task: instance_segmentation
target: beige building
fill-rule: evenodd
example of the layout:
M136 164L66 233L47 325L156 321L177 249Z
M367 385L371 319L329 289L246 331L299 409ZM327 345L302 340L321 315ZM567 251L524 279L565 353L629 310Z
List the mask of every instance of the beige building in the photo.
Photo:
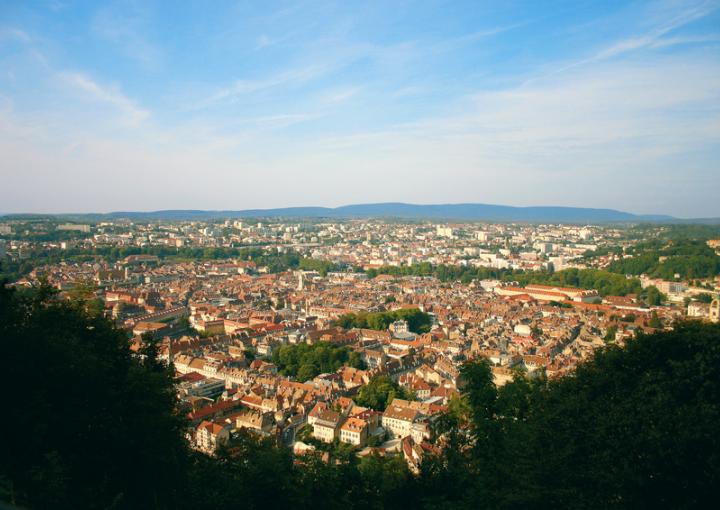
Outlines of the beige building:
M273 414L270 412L264 412L257 410L247 409L236 417L236 428L244 428L257 433L265 435L270 433L273 427Z
M382 420L382 424L391 437L397 437L402 438L411 435L413 423L417 421L421 414L418 410L402 405L398 405L395 398L388 406L383 414Z
M212 453L222 444L228 441L230 436L230 425L226 424L207 421L202 421L195 431L194 443L197 449L207 453Z
M368 432L368 425L366 421L358 418L349 418L342 426L340 429L340 441L357 446L363 447L366 443Z
M337 436L338 437L341 414L331 410L325 410L318 414L313 423L313 436L321 441L329 443L334 441Z

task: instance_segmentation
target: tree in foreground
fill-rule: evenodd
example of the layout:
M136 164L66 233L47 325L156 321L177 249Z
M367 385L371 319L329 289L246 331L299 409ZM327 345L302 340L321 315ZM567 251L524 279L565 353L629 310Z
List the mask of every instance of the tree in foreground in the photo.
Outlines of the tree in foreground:
M530 381L518 376L515 381L494 392L485 362L472 363L462 369L466 378L465 397L471 408L472 449L467 449L466 459L477 480L468 493L465 502L484 501L490 508L702 508L710 504L714 489L720 482L720 419L720 326L689 322L675 326L675 330L640 337L623 348L612 346L598 352L592 361L580 365L574 374L549 382L542 379Z
M142 357L131 355L125 333L114 328L106 319L88 314L82 305L56 301L49 289L43 288L30 297L21 297L0 285L0 340L4 363L2 379L7 399L0 422L4 442L0 459L0 493L5 501L40 508L76 507L155 508L172 508L179 499L184 482L186 454L182 420L175 414L175 393L169 368L157 360L154 347L151 343Z

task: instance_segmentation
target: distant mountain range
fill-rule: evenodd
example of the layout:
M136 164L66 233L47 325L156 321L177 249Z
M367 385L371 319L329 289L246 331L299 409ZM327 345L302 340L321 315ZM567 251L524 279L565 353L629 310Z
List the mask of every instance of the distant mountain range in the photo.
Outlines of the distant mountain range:
M483 204L444 204L424 205L400 203L379 203L350 205L335 208L319 207L295 207L268 209L228 210L213 211L207 210L166 210L147 212L124 211L99 214L63 214L54 216L83 221L94 221L114 219L147 220L207 220L221 218L333 218L337 219L370 218L427 219L444 220L481 220L503 222L609 223L616 222L669 222L682 221L667 215L639 215L611 209L602 209L546 206L532 207L519 207ZM704 222L717 222L717 220L697 220Z

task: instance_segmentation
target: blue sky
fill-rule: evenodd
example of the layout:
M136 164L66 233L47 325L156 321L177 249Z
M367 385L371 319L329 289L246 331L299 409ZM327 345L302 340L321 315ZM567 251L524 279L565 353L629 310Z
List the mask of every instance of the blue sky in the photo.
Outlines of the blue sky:
M720 1L443 1L96 2L0 0L0 212L73 212L180 208L235 209L396 201L419 203L482 203L608 207L640 213L665 213L683 217L720 216Z

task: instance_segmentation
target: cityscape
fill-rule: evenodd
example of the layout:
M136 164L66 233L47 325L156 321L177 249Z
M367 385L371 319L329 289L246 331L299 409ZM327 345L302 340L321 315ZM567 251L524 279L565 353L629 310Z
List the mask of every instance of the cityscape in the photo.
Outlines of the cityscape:
M297 0L190 2L144 1L0 0L0 347L5 403L0 417L0 510L146 510L348 510L703 509L715 507L720 471L720 4L717 0L566 1L404 0L369 1Z
M129 334L131 351L139 352L150 337L157 342L160 358L175 367L178 400L189 420L186 436L193 447L211 454L242 428L283 442L297 455L316 450L327 456L344 447L361 457L376 452L402 456L411 471L417 472L425 450L436 445L432 423L459 394L460 365L478 357L489 360L494 384L500 388L518 374L529 377L561 378L606 345L623 345L637 335L671 328L678 319L693 318L717 323L720 319L720 239L701 240L683 235L686 227L646 225L627 226L359 220L334 221L246 220L202 221L106 221L94 224L66 223L44 220L12 220L0 226L5 267L19 271L10 285L30 289L43 283L56 289L60 298L81 299ZM699 232L717 232L713 226Z

